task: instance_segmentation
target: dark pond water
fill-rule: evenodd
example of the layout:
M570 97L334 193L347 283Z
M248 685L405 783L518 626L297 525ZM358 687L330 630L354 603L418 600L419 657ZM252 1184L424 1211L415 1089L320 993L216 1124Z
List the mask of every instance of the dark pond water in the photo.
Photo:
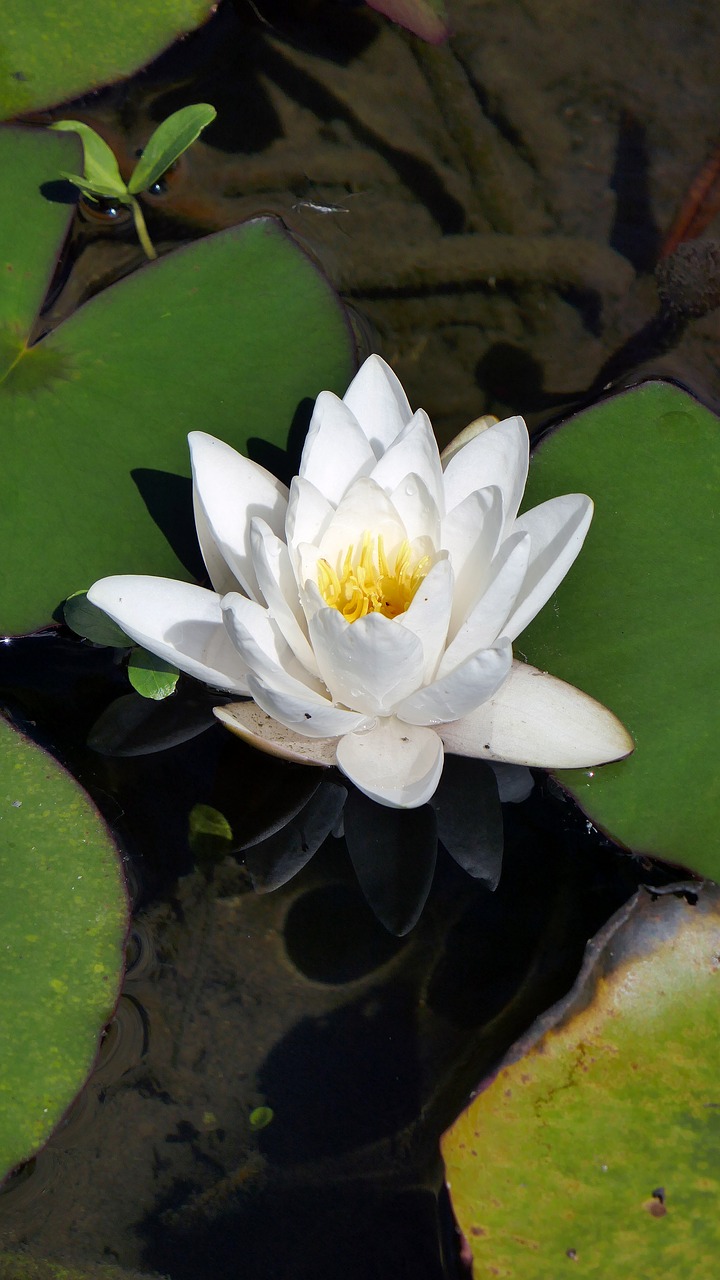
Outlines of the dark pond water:
M112 825L123 847L135 910L124 992L90 1083L49 1145L0 1195L0 1243L96 1273L101 1264L183 1280L223 1277L335 1280L456 1277L462 1274L438 1153L438 1139L478 1082L533 1019L571 986L587 940L639 883L669 876L613 848L545 778L522 804L505 806L505 858L495 893L469 879L441 849L431 896L418 926L399 940L378 925L357 887L343 840L331 838L299 876L274 893L256 894L242 858L196 859L188 845L188 814L196 802L217 807L247 839L298 812L318 781L312 772L258 756L216 726L189 742L152 755L109 757L90 750L85 741L98 716L127 685L108 657L60 631L8 646L0 652L0 691L11 712L76 773ZM702 262L661 269L662 306L655 268L677 207L712 148L720 116L717 59L720 14L711 4L516 0L452 4L453 38L443 48L427 48L367 11L326 4L234 8L226 1L211 24L136 79L72 108L130 155L153 123L188 101L211 100L219 120L148 204L150 232L162 248L258 213L276 212L324 267L356 312L361 342L389 358L415 403L427 408L443 443L479 413L523 412L534 429L611 384L621 386L651 371L677 377L714 404L720 384L718 320ZM70 257L43 321L46 329L140 260L129 224L80 212ZM250 1115L258 1106L272 1107L272 1123L253 1129Z

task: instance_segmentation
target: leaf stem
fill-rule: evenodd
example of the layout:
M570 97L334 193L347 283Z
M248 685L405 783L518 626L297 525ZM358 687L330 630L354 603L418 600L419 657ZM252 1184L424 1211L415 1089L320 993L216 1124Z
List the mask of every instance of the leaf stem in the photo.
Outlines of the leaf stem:
M134 222L136 231L142 247L147 257L152 260L156 259L158 255L151 241L139 201L133 196L129 195Z

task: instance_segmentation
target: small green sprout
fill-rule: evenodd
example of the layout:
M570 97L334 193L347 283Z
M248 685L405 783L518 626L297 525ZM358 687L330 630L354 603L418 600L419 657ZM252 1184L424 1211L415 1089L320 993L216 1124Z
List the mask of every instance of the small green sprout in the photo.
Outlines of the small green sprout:
M174 113L159 125L149 139L127 184L123 180L114 153L104 140L87 124L73 120L61 120L49 127L56 130L76 132L82 140L84 155L84 172L82 176L63 172L62 176L71 182L90 200L112 199L131 208L138 237L147 257L153 260L158 256L149 236L140 204L136 196L152 187L192 144L216 116L216 109L205 102L188 106Z

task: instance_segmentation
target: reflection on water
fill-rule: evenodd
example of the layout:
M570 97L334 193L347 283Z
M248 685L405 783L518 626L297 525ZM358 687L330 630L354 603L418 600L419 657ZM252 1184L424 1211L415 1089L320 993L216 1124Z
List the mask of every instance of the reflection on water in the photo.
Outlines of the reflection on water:
M358 893L343 844L333 838L295 880L270 894L256 895L241 861L195 869L187 841L188 814L196 802L217 807L248 846L305 802L310 772L256 755L218 728L153 756L102 757L85 748L86 735L112 698L128 690L106 657L59 637L14 645L1 653L0 680L7 700L67 759L123 838L137 902L124 994L106 1034L93 1078L46 1149L10 1181L0 1197L0 1243L91 1269L101 1262L195 1280L241 1274L249 1280L449 1278L460 1274L437 1161L437 1136L515 1037L572 983L586 940L649 871L611 850L574 809L543 786L506 814L506 857L500 885L493 895L442 856L427 909L418 926L401 943L381 930ZM715 249L687 249L653 276L661 235L717 131L717 6L698 2L690 12L666 1L457 3L451 5L455 35L448 46L430 50L366 11L323 5L253 11L225 3L212 23L134 81L72 108L131 158L159 118L193 100L214 102L219 119L146 203L152 237L166 252L182 240L268 210L281 216L354 305L365 340L378 346L446 439L481 412L524 412L536 425L606 382L658 367L717 399L719 346ZM74 235L75 265L60 272L42 327L49 328L107 281L137 266L141 256L123 219L80 216ZM259 1105L273 1108L272 1124L255 1132L249 1115Z

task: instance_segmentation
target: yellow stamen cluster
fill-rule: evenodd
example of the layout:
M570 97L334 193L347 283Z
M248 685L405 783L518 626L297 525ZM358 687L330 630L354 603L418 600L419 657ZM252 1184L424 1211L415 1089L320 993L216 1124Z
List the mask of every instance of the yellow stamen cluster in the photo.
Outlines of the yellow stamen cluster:
M355 545L351 545L344 554L338 556L336 572L325 558L318 562L318 587L327 604L338 609L349 623L374 612L378 612L392 619L405 612L430 567L430 556L424 556L415 560L409 541L403 541L393 556L388 557L384 550L382 534L375 539L366 530L357 550Z

